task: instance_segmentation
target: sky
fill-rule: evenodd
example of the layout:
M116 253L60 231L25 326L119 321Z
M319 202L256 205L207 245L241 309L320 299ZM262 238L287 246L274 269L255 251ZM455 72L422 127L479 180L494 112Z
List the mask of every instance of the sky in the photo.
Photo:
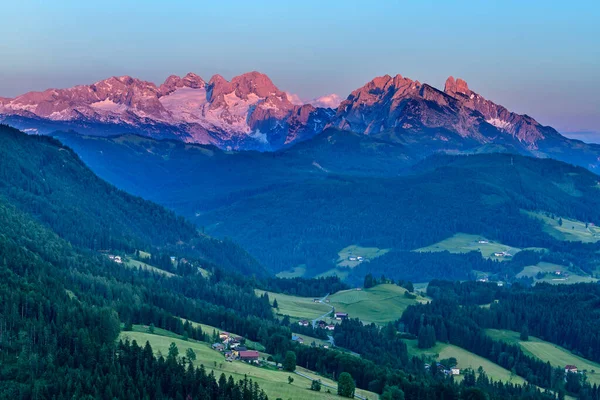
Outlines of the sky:
M89 84L111 76L129 75L160 84L171 74L183 75L193 71L207 80L217 72L228 79L242 73L255 70L268 74L279 88L306 100L333 94L344 97L376 76L397 74L441 88L449 75L465 79L471 89L515 112L527 114L567 135L600 143L600 1L517 1L311 1L160 1L79 1L41 1L23 0L3 3L0 30L0 96L10 97L29 91Z

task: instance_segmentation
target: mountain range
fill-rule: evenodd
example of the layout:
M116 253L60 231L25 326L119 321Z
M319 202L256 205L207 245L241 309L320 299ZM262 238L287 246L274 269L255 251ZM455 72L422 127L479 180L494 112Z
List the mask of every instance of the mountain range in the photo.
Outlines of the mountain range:
M330 128L366 135L382 142L397 144L406 148L405 152L418 160L438 151L453 153L510 152L538 157L549 157L573 163L594 170L600 165L600 146L566 138L554 129L541 124L531 117L514 113L471 90L465 80L448 77L443 92L428 84L397 75L377 77L353 92L335 109L296 103L289 94L278 89L267 75L257 72L250 72L228 80L217 74L207 82L192 72L183 77L171 76L160 85L126 76L114 77L89 85L27 93L13 98L0 98L0 121L30 133L46 134L71 130L84 135L107 136L126 133L132 133L159 139L176 139L187 143L210 144L226 150L246 150L275 151L309 139Z

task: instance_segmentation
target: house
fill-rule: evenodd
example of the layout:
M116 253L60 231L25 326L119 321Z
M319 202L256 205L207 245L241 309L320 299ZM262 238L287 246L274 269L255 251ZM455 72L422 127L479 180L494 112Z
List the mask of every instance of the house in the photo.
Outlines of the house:
M219 343L214 343L212 346L213 350L215 350L221 352L225 349L224 348L223 344Z
M304 343L304 339L301 337L296 335L292 335L292 341L298 342L298 343L302 344Z
M479 240L478 243L481 244L487 244L490 242L486 240Z
M240 360L248 362L258 362L259 358L259 352L257 351L251 350L247 350L245 351L241 351L239 352L239 356Z
M361 256L357 256L359 257L356 257L357 261L361 262L365 259Z
M114 262L118 263L119 264L123 263L122 262L122 258L119 256L115 256L114 258Z
M170 259L172 263L175 263L176 261L176 257L175 256L171 256Z
M324 328L331 331L333 331L335 329L335 325L331 324L328 325Z
M347 259L350 261L357 261L357 257L351 256Z
M109 255L108 256L110 260L114 260L115 258L115 256L111 254Z
M326 299L325 301L326 303L330 303L330 299Z
M334 317L335 315L335 319L340 320L348 318L348 313L339 312L335 312Z
M577 367L574 365L566 365L565 368L565 374L570 373L577 373L578 371Z
M229 339L230 334L226 332L220 332L219 335L220 340L225 341L223 340Z
M494 255L496 257L503 257L504 255L504 253L502 252L495 252Z
M320 302L320 299L316 298L312 300L314 301L312 302L316 303Z
M235 349L239 352L246 351L248 350L246 346L243 346L238 344Z
M460 369L456 367L454 367L450 369L451 373L451 375L460 375Z
M297 323L301 326L309 326L309 321L305 320L301 320Z
M359 287L358 288L357 286L356 291L360 291L363 289Z

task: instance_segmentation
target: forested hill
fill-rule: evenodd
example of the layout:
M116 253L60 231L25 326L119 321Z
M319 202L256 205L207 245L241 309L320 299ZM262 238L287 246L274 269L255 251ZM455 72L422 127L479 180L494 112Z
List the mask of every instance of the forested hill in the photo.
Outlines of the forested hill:
M231 268L247 274L263 274L264 270L253 258L230 242L213 239L198 232L195 226L161 206L124 192L97 177L79 158L74 152L54 139L43 136L29 136L9 127L0 125L0 196L24 212L30 214L60 236L76 246L94 250L117 250L132 252L139 249L147 250L151 247L178 251L192 256L203 257L222 266Z

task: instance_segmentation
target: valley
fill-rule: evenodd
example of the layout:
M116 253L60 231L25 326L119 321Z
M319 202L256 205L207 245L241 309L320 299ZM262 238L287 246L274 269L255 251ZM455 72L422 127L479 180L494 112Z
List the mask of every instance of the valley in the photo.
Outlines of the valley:
M2 5L0 84L0 400L600 400L600 52L600 2L327 2L310 0L301 2L124 2L98 2L8 2Z

